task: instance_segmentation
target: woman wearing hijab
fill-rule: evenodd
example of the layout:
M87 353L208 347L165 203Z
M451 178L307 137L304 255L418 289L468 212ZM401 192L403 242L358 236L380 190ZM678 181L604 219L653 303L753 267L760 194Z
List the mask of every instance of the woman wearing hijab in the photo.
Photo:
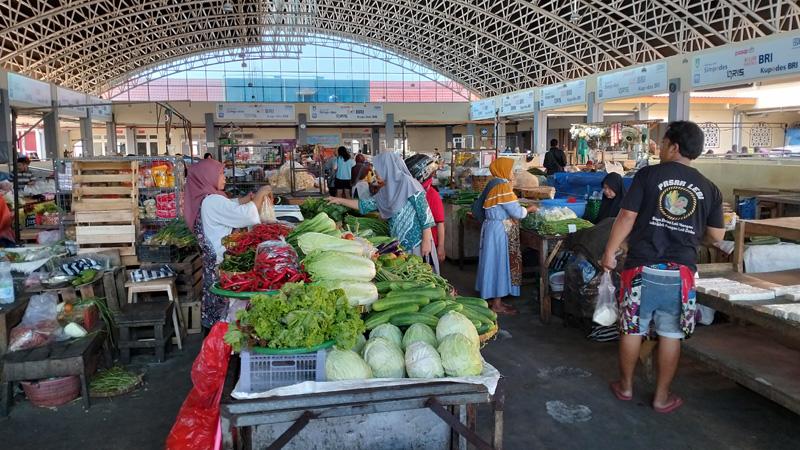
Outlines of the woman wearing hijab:
M364 214L377 210L381 217L388 220L391 236L399 240L404 249L423 258L430 256L435 260L436 258L431 229L435 224L432 215L425 198L425 192L419 182L414 179L400 156L395 153L381 153L374 158L373 165L375 174L382 186L372 198L355 200L336 198L329 198L330 203L340 204L359 211Z
M603 192L603 196L597 217L593 223L598 223L604 219L609 218L614 218L619 214L620 208L624 194L624 186L622 177L617 173L611 172L602 180Z
M491 310L501 314L515 314L517 309L504 303L501 299L506 296L519 296L522 272L522 260L519 239L519 220L525 218L528 213L536 210L536 206L522 207L512 189L514 160L509 158L498 158L490 164L490 171L493 177L476 202L483 207L483 221L481 233L478 271L476 281L476 290L480 292L481 297L490 302Z
M265 199L272 192L269 186L262 187L257 193L248 195L239 199L228 199L224 191L225 186L224 165L213 159L205 159L190 166L186 185L184 215L186 223L195 233L201 251L203 263L203 302L201 310L201 321L204 328L209 329L218 321L225 318L227 311L227 301L220 297L210 293L211 286L219 280L218 265L222 262L225 249L221 241L235 229L260 224L259 210Z

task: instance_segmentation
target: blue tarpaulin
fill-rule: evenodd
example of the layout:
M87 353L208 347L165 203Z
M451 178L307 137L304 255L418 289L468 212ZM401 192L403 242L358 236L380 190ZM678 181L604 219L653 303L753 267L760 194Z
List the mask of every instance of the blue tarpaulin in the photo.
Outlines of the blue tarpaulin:
M552 176L548 177L548 181L551 186L555 187L557 197L573 196L582 198L588 194L589 195L596 191L600 191L602 188L601 184L607 173L603 172L578 172L574 173L557 173ZM623 182L627 190L633 181L633 177L623 177Z

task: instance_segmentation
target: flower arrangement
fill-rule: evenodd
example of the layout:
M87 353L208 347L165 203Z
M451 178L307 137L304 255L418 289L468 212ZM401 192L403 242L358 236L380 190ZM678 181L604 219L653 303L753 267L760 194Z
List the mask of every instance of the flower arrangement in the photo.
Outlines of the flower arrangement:
M570 131L570 136L574 139L580 139L593 140L602 138L606 136L607 132L606 128L598 126L576 124L571 126Z

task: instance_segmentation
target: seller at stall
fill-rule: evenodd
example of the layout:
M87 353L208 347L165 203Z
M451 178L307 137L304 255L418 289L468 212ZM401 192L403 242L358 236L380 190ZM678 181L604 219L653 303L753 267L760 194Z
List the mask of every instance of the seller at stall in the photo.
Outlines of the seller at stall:
M403 248L434 263L434 267L439 268L431 229L435 224L431 211L425 198L425 191L418 181L413 178L400 156L395 153L382 153L374 158L373 164L377 182L381 187L372 198L355 200L332 197L328 199L331 203L343 205L366 214L377 210L381 217L388 220L391 236L399 240Z
M30 165L31 161L29 157L25 156L20 156L17 160L17 185L21 188L31 183L35 178L33 174L30 169Z
M365 200L371 198L372 196L370 183L372 178L372 166L368 163L360 165L358 174L354 178L355 185L353 186L351 194L354 199Z
M224 251L222 240L236 228L251 226L260 223L259 213L265 200L271 193L271 188L266 186L239 199L228 199L224 191L225 185L224 165L213 159L205 159L190 166L186 185L184 211L184 216L188 226L194 231L202 254L203 266L203 301L201 311L201 321L204 328L209 329L217 322L225 318L227 311L227 302L222 298L210 293L210 287L219 281L218 265L222 262Z
M431 229L435 246L437 251L437 255L439 262L445 261L445 215L442 199L438 191L433 185L433 177L439 167L437 161L427 155L421 154L417 154L406 159L405 163L413 177L419 182L425 190L426 196L426 200L432 213L436 226Z
M602 180L602 190L603 194L598 214L594 221L595 225L606 218L615 218L619 213L621 204L624 197L624 185L622 176L617 173L611 172Z
M478 270L476 281L476 289L484 299L491 301L491 309L500 314L516 314L516 308L503 302L502 298L508 296L519 296L522 273L522 258L519 239L519 220L525 218L528 213L537 210L536 206L522 207L512 189L514 160L509 158L498 158L490 164L490 171L493 176L477 200L477 205L482 205L483 211Z

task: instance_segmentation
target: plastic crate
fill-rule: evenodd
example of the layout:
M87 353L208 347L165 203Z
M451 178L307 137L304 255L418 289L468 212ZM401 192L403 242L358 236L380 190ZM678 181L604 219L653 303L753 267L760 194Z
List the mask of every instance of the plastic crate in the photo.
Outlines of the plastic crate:
M194 251L194 247L189 247L163 246L155 245L139 244L137 247L137 254L139 261L146 262L155 262L170 263L179 262Z
M328 349L321 349L314 352L290 355L277 355L261 354L246 350L242 350L240 357L241 362L239 383L236 390L250 393L263 392L274 388L291 385L307 381L325 381L325 363Z

